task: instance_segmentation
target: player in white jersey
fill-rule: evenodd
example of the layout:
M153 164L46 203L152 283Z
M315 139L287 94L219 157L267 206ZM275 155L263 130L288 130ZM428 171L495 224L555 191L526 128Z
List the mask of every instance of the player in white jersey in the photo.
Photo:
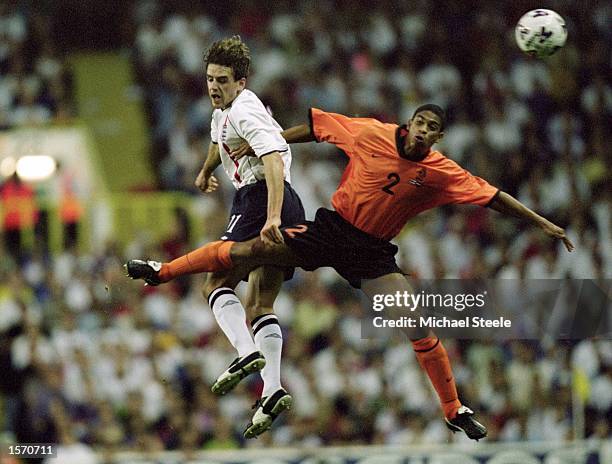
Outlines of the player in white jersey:
M263 157L276 152L280 154L284 165L284 179L290 183L291 150L289 146L280 135L283 129L266 110L263 104L251 90L244 89L226 108L216 108L213 112L211 123L211 139L220 152L223 168L237 190L245 186L265 179L265 170ZM238 147L247 137L252 139L259 145L254 149L256 156L248 159L233 160L230 156L230 152Z
M282 128L267 111L257 96L245 87L250 65L250 50L237 36L213 43L206 56L206 76L208 92L214 109L211 124L211 141L206 161L195 182L203 192L213 192L219 185L212 172L221 164L237 190L233 203L228 226L221 240L246 241L259 235L264 243L280 243L284 240L279 228L304 221L304 211L301 201L290 185L291 150L281 134ZM228 392L250 373L260 371L264 384L262 396L252 420L245 430L245 437L252 438L268 430L278 414L291 407L292 398L280 384L280 364L282 345L282 333L272 307L284 279L291 278L294 270L263 266L248 275L248 292L245 303L252 321L253 339L246 324L245 310L234 292L235 287L246 274L238 270L209 274L203 290L219 325L238 353L237 357L212 387L213 392L222 395ZM253 147L256 157L245 157L237 161L230 157L231 150L237 148L245 140Z

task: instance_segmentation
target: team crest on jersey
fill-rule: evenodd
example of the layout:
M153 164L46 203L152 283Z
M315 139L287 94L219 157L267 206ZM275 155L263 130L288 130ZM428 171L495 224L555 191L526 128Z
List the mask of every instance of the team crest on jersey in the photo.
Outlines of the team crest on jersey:
M409 180L409 183L415 186L420 187L424 185L424 181L426 176L426 169L424 168L419 168L417 171L417 176L413 179Z

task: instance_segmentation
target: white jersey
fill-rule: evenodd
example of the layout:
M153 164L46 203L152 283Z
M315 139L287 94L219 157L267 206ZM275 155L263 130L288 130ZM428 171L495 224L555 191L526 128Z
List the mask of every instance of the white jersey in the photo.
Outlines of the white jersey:
M284 164L284 179L290 183L291 150L281 134L283 129L267 111L263 104L252 91L244 89L234 100L227 109L214 109L211 122L211 141L218 144L222 166L236 189L266 179L262 157L275 151L280 153ZM253 149L257 157L246 156L237 161L232 160L229 155L230 151L238 147L245 140Z

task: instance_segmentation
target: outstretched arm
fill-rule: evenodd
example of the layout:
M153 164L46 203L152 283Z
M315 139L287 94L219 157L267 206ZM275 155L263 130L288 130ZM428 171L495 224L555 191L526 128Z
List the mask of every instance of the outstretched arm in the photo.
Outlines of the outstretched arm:
M308 124L302 124L297 126L294 126L281 132L281 134L287 143L302 143L314 141L316 140ZM245 140L239 147L231 151L230 155L232 158L237 160L245 156L256 156L253 150Z
M571 252L575 247L565 234L565 230L539 215L524 205L519 201L507 193L500 191L489 205L489 207L501 213L528 220L535 225L541 228L548 236L562 240L567 250Z
M300 124L302 125L295 126L285 130L281 134L289 144L294 143L301 143L315 141L316 139L313 133L309 124Z

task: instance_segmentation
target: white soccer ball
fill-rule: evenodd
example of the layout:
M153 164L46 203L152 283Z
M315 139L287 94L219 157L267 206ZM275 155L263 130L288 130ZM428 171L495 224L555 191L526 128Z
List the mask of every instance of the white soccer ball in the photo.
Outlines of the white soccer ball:
M528 12L521 17L516 26L515 31L515 39L520 49L531 56L542 58L553 54L565 44L567 37L567 28L564 20L559 14L552 10L544 9L537 9Z

